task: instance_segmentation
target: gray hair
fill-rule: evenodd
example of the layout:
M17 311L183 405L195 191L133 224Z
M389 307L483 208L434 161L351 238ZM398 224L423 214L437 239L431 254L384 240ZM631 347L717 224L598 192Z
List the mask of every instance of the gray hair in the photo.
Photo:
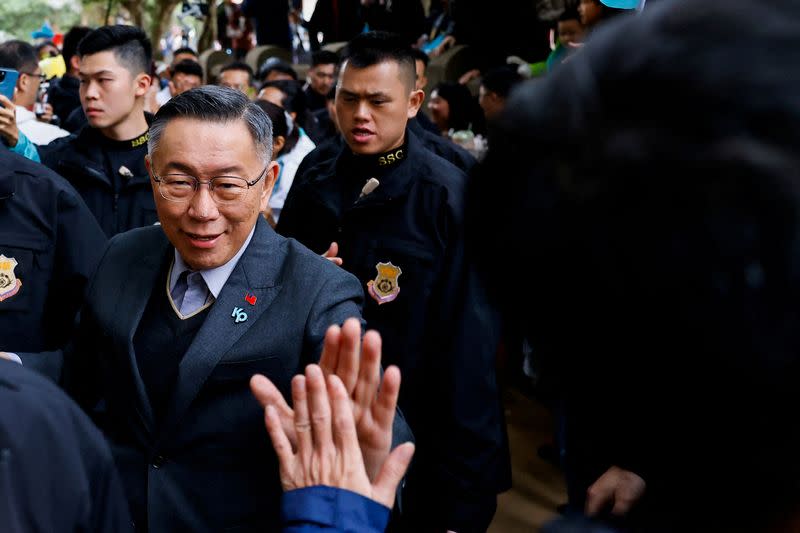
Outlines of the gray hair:
M159 141L167 124L174 118L187 118L218 123L244 120L250 132L259 156L265 164L271 162L273 141L271 120L263 110L254 104L240 91L224 87L207 85L187 91L171 99L159 109L149 128L148 152L151 156L157 149Z

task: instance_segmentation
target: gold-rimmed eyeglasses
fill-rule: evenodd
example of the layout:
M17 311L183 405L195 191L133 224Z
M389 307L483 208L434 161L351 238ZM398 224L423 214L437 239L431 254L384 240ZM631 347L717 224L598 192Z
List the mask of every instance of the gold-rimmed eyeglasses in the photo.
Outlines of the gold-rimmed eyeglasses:
M247 190L261 180L269 168L268 164L255 180L249 181L244 178L235 176L215 176L204 182L191 175L178 173L171 173L160 176L152 172L153 179L157 183L161 196L168 201L184 203L192 199L202 183L208 185L210 194L216 203L221 205L235 203L246 194Z

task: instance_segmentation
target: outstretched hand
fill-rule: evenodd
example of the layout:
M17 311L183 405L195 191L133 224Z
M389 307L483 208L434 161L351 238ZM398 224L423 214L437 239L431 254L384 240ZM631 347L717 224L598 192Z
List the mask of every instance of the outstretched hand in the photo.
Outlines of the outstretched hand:
M380 374L381 344L380 334L371 330L365 334L362 351L359 319L351 318L346 321L342 327L331 326L326 333L319 367L326 376L333 375L338 376L352 404L353 418L367 473L371 480L375 481L391 449L392 425L396 409L400 383L400 371L395 366L387 369L381 382ZM275 385L264 376L256 375L251 380L251 387L255 396L263 407L272 405L292 448L297 449L298 443L295 425L295 414Z
M359 439L351 401L344 384L336 375L328 375L326 380L320 367L310 364L306 369L305 376L299 375L292 380L292 393L294 409L293 425L296 444L291 443L277 409L272 405L267 405L265 415L267 428L279 461L281 482L285 491L317 485L323 485L342 488L358 493L392 509L397 487L408 467L414 452L414 446L411 442L399 446L381 462L373 482L367 473L359 444ZM258 395L259 381L253 379L253 392Z

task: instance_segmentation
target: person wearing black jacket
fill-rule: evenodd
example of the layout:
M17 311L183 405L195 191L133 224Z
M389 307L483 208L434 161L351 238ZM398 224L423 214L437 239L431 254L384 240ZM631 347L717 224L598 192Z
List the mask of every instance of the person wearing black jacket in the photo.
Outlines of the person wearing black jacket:
M74 402L56 385L15 363L0 360L0 482L0 523L4 532L13 533L45 531L55 533L69 533L80 531L103 533L119 533L133 530L123 489L108 446L102 434Z
M43 166L5 150L0 150L0 230L0 350L15 353L27 365L57 380L61 367L61 350L71 339L77 312L82 304L89 280L105 248L106 238L89 210L75 190L62 178Z
M417 438L417 455L405 485L402 514L395 525L403 530L486 531L496 509L496 494L510 486L509 458L495 377L494 357L499 335L494 315L465 260L462 233L464 172L429 151L405 125L421 106L423 93L414 89L414 58L400 40L388 34L374 32L354 38L347 47L336 97L337 116L346 144L337 157L319 164L305 181L292 190L276 229L285 236L293 237L320 254L337 241L344 267L359 279L367 296L363 318L383 336L384 362L400 366L405 381L399 404Z
M621 17L597 30L588 46L546 79L521 85L490 133L488 153L470 183L467 206L470 249L508 324L522 328L541 363L558 377L566 416L565 458L570 505L577 511L622 523L623 531L663 532L797 531L800 517L800 429L797 424L800 353L800 196L798 185L800 130L800 95L797 75L775 75L793 71L800 60L800 4L793 0L733 2L659 2L636 17ZM491 180L502 175L503 187Z
M64 37L64 42L62 52L67 71L62 77L51 81L48 93L48 102L52 105L54 114L60 118L63 128L67 119L74 110L81 107L79 92L80 82L78 78L79 63L80 61L77 55L77 48L80 40L92 30L87 27L77 26L70 29ZM66 128L71 132L76 131Z
M148 133L148 121L144 111L144 99L151 82L149 71L151 48L149 41L141 29L127 26L106 26L94 30L83 39L79 46L82 108L90 122L75 134L56 141L42 148L41 155L43 163L63 176L76 188L97 219L104 232L110 237L130 229L155 223L157 219L150 181L144 163Z

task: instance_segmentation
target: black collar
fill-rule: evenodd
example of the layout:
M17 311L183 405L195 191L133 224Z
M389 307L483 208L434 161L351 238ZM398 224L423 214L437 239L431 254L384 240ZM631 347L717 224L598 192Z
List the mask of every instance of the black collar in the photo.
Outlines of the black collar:
M354 154L349 148L345 148L342 155L342 163L357 174L362 175L381 175L389 171L402 164L405 160L408 154L408 138L406 137L404 144L398 148L377 154L369 155L362 155Z
M78 133L81 144L92 146L99 145L108 150L119 151L134 150L146 147L149 136L149 130L146 131L132 139L120 141L112 140L105 136L98 130L87 123L83 127ZM149 126L152 122L154 115L145 112L145 118Z

